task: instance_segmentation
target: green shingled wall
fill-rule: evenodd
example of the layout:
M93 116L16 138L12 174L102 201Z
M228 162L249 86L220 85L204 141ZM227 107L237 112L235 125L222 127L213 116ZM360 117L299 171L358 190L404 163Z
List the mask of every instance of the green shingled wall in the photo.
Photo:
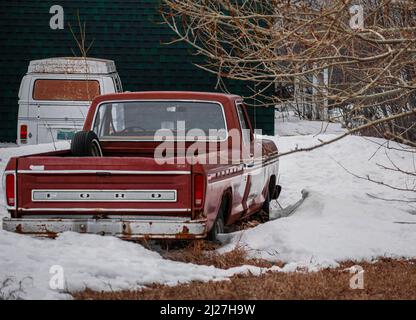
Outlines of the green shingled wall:
M78 30L76 18L79 9L81 20L87 22L87 40L95 40L88 56L115 60L125 91L158 90L176 90L215 91L215 77L195 67L192 62L201 61L199 57L194 57L189 47L183 43L168 45L164 44L173 39L175 34L165 25L159 24L160 18L158 10L159 0L75 0L57 1L34 0L30 1L21 0L17 1L0 1L0 142L15 141L16 134L18 90L21 78L26 72L29 60L60 56L72 56L71 47L78 55L78 49L66 23L70 22L74 30ZM257 118L255 122L266 134L273 134L274 130L273 108L257 108L256 112ZM65 30L50 30L49 21L52 16L49 12L50 7L57 4L64 8L65 18ZM228 81L227 85L230 92L243 95L250 94L244 83Z

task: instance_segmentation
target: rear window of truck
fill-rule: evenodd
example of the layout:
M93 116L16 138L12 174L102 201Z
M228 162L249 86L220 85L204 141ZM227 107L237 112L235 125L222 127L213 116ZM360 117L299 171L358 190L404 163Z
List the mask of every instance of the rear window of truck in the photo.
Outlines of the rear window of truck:
M144 141L179 140L193 141L197 140L204 141L210 140L221 141L227 138L226 122L222 105L216 102L182 101L129 101L127 102L118 102L104 103L99 106L95 116L93 128L96 133L101 140L137 140Z
M33 92L33 99L36 100L63 101L92 101L96 96L100 95L100 88L99 81L95 80L77 80L55 79L39 79L35 81Z

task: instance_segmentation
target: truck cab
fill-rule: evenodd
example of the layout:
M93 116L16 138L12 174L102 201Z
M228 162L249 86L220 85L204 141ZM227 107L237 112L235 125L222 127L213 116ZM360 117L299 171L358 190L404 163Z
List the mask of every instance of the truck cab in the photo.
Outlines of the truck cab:
M53 58L30 61L27 74L22 79L19 91L19 104L18 117L17 140L18 145L36 144L56 142L62 140L70 140L75 132L82 129L91 101L97 96L104 94L122 92L122 85L113 61L101 59L69 57L71 58Z

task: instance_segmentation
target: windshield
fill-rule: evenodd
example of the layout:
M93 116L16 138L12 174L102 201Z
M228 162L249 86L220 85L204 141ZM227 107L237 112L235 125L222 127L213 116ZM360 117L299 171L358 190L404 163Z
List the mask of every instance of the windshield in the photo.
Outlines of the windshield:
M177 101L131 101L127 102L119 102L105 103L100 105L95 118L93 129L101 140L131 140L158 141L168 139L184 140L188 141L201 140L223 140L227 137L226 130L226 125L222 107L219 103L211 102Z

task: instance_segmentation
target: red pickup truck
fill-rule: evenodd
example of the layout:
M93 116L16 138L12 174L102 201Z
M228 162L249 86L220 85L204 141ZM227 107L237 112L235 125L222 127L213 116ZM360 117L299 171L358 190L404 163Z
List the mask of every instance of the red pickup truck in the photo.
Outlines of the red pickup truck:
M11 158L6 167L4 178L7 208L11 216L3 219L3 229L24 234L54 237L60 232L71 231L115 236L125 239L192 239L208 237L213 240L229 226L244 218L262 211L268 213L270 200L278 197L281 189L277 182L279 161L277 148L274 142L254 135L242 98L234 95L192 92L137 92L104 95L98 97L92 102L82 131L77 133L72 140L71 149Z

